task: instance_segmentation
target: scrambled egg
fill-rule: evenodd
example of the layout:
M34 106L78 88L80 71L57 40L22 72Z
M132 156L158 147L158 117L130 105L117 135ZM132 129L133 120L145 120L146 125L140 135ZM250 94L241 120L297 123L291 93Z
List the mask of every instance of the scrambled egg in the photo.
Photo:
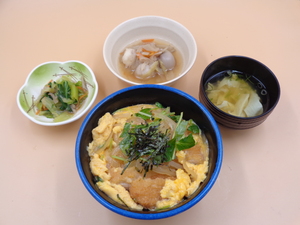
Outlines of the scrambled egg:
M99 177L104 180L108 180L112 177L107 173L108 170L106 166L106 160L104 159L100 159L98 154L94 154L91 158L90 165L91 171L93 174L94 175Z
M128 191L121 185L112 183L108 181L103 181L105 182L97 182L97 185L101 191L105 192L108 196L117 202L124 205L124 204L128 207L132 209L140 211L144 209L143 208L142 206L135 203L131 197Z
M177 204L186 194L191 182L189 175L181 169L176 170L176 178L175 180L167 179L163 188L160 193L160 194L163 199L164 200L159 201L155 204L158 209L169 207L171 207Z
M202 181L206 178L206 174L208 170L208 159L205 160L203 164L199 164L197 165L190 163L185 160L185 155L187 154L183 151L178 151L176 154L177 157L179 162L183 165L183 167L191 177L193 181L187 191L186 197L192 194L199 186Z
M141 210L144 208L143 207L135 203L131 197L130 196L129 192L121 185L112 183L109 181L111 177L107 172L108 170L106 166L106 162L105 159L100 159L98 154L94 154L92 157L90 164L90 167L93 174L100 177L103 180L96 183L100 190L107 194L108 196L117 202L124 205L124 204L130 208L137 210Z
M112 183L109 181L111 177L106 166L106 161L99 150L100 149L104 150L112 134L122 132L123 127L125 123L126 119L122 119L118 120L114 119L110 113L106 113L104 116L99 119L97 127L93 129L92 133L93 137L93 142L90 143L88 149L89 154L91 157L90 165L91 171L94 175L99 177L103 180L97 182L97 185L101 191L105 192L108 196L117 202L124 205L124 204L130 208L137 210L142 210L143 207L135 203L131 197L128 191L121 185ZM117 122L118 126L114 126Z
M106 145L112 134L113 125L114 125L116 121L112 116L110 113L106 113L105 115L100 118L98 122L98 126L92 130L93 142L90 143L88 149L89 155L91 156L95 153L99 153L99 150L104 149Z
M174 180L167 179L163 188L160 193L163 200L157 202L156 206L158 209L162 208L171 207L175 205L180 202L185 195L187 197L194 193L199 186L202 181L206 178L206 174L208 169L208 159L202 164L195 165L186 161L185 157L186 153L183 151L178 151L176 154L178 160L183 166L184 170L180 169L176 170L176 179Z

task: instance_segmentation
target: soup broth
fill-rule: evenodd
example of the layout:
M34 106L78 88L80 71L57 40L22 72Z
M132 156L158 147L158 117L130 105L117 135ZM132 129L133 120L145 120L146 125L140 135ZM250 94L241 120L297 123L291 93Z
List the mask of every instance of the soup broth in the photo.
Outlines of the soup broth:
M263 110L261 114L267 110L269 103L269 96L265 86L261 81L254 76L239 71L233 70L230 71L223 71L216 74L206 81L205 85L206 91L206 93L209 93L210 89L210 85L215 85L222 81L224 78L228 78L232 76L233 75L235 75L240 79L247 82L254 92L256 92L260 99L260 103L262 104ZM239 91L242 92L242 90Z
M154 39L154 43L158 46L169 46L173 49L172 54L175 60L175 65L173 69L171 70L166 71L166 73L162 75L157 74L154 76L146 79L142 79L136 76L134 71L131 69L125 66L122 62L122 57L124 53L124 50L120 55L118 61L118 67L121 75L125 78L133 82L147 84L154 84L159 83L166 82L175 78L181 74L183 66L183 59L181 53L173 46L169 43L165 41L157 39ZM137 41L127 46L126 48L130 48L138 45L143 41Z

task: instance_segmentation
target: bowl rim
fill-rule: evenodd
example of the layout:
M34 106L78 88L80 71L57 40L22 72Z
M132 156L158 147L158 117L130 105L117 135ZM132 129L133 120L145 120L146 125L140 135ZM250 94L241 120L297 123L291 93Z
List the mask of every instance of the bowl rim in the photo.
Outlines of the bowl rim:
M24 115L30 120L35 123L39 125L48 126L58 126L67 124L75 121L82 117L91 107L93 104L97 96L98 92L98 85L95 74L94 73L90 67L85 63L81 61L77 60L69 60L67 61L50 61L44 62L34 67L28 74L23 84L19 89L17 93L16 99L18 108L22 113ZM57 122L51 122L49 123L36 120L35 118L31 116L26 112L24 110L20 102L20 96L23 90L27 85L30 78L33 72L40 67L49 64L66 64L68 63L77 63L81 64L88 70L91 75L93 82L94 88L94 93L89 103L79 114L75 115L69 119L63 121Z
M281 90L280 85L278 79L271 69L263 63L253 58L247 56L239 55L229 55L227 56L223 56L214 60L207 65L202 74L200 82L200 92L202 92L204 97L211 107L212 107L219 113L230 118L235 119L246 121L250 121L254 119L258 119L262 117L264 117L274 110L274 109L277 105L280 99L281 94ZM272 76L278 88L278 92L276 98L276 100L273 105L261 114L256 116L250 117L240 117L232 115L223 111L213 104L209 99L206 94L204 84L205 86L204 80L203 82L204 77L205 76L203 76L210 67L215 63L226 58L241 58L245 59L250 60L260 65L266 69Z
M197 203L207 194L214 184L220 172L221 167L223 158L223 146L222 137L218 126L215 120L209 111L205 107L205 106L193 97L186 93L178 89L172 87L159 85L155 84L144 84L142 85L132 86L119 90L103 99L90 111L84 120L80 128L76 139L75 150L75 159L77 170L81 180L88 191L95 199L105 207L110 210L123 216L136 219L147 220L152 220L161 219L173 216L183 212L195 205ZM216 145L217 149L217 158L214 171L213 172L211 178L201 192L187 203L177 208L172 209L168 211L159 212L144 214L140 213L136 211L130 211L122 209L108 202L100 196L98 194L90 184L85 176L81 162L80 155L80 141L83 134L86 126L88 122L92 116L97 110L99 108L108 101L112 99L116 96L121 94L125 92L137 89L142 89L144 88L161 89L176 93L183 96L198 106L204 113L210 122L216 135L217 141Z
M159 83L155 83L158 85L168 85L178 80L188 73L190 71L194 64L196 60L198 52L197 43L192 33L182 24L170 18L156 15L147 15L143 16L140 16L131 18L122 22L112 29L104 41L103 50L102 54L106 65L109 69L115 76L123 81L132 85L142 85L145 83L141 83L135 82L125 78L115 71L110 65L108 61L107 57L105 53L107 48L108 48L108 44L107 44L110 39L118 29L128 23L132 22L136 20L148 18L151 19L158 19L156 18L163 20L173 23L180 27L183 30L190 36L194 51L195 51L193 55L192 56L191 54L192 58L190 65L178 76L168 81L163 82Z

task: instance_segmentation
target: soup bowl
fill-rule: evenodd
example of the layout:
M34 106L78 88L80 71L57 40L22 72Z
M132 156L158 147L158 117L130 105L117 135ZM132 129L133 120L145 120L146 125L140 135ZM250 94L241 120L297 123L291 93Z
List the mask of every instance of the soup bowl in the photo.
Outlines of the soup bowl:
M280 85L274 73L264 64L254 59L243 56L227 56L217 59L209 64L204 71L201 78L199 90L199 99L208 109L214 117L217 122L221 125L228 128L241 130L256 127L265 121L275 108L280 98ZM227 71L235 71L247 75L249 80L256 91L261 98L260 100L263 107L263 112L259 115L251 117L239 117L225 112L220 109L209 99L206 91L209 83L217 75L223 73L227 73Z
M214 119L207 109L197 100L191 96L175 88L167 86L150 84L148 85L141 85L131 86L118 91L108 96L101 101L92 109L84 120L79 130L76 141L75 150L75 156L78 173L84 186L91 195L101 204L108 209L123 216L136 219L151 220L166 218L176 215L187 210L199 202L210 190L214 184L217 178L221 168L223 152L222 139L218 126ZM209 159L207 176L194 193L173 207L156 211L145 210L141 211L134 211L123 205L119 204L106 195L105 193L99 190L93 179L93 175L89 167L90 159L88 154L87 147L92 140L92 131L98 124L98 120L107 112L112 113L121 108L138 104L154 104L158 102L165 106L169 106L172 112L179 114L183 112L184 118L193 119L198 125L207 138L209 149Z
M120 24L110 32L105 41L103 49L103 55L106 65L113 74L120 79L132 85L136 85L150 83L146 80L131 79L131 78L125 76L120 69L119 63L120 53L129 45L135 42L145 39L157 39L170 44L179 52L182 59L181 66L181 70L178 75L173 78L172 79L156 83L157 84L166 85L170 85L187 74L195 62L197 54L197 44L192 34L188 29L178 22L168 18L157 16L142 16L140 17L132 18Z

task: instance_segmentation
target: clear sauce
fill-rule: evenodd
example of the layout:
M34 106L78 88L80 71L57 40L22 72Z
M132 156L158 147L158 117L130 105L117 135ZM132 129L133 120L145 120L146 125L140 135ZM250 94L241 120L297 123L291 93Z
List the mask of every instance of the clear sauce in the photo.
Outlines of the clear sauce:
M223 71L216 74L206 81L205 85L205 89L207 93L208 92L210 87L208 86L211 84L216 84L225 78L230 76L230 74L237 74L240 80L241 79L242 79L248 83L252 89L256 92L260 99L260 101L263 107L263 111L264 113L267 109L269 104L269 96L265 86L260 80L255 77L255 76L238 71L234 70L230 71Z
M154 84L166 82L175 78L180 75L182 71L183 63L183 59L181 53L171 44L165 41L157 39L155 39L154 42L157 45L171 45L175 50L176 51L172 52L173 55L176 63L174 68L166 73L165 75L157 75L153 77L146 79L140 79L136 77L133 71L128 68L126 68L121 59L122 57L122 52L119 57L118 62L119 71L123 77L133 82L144 84ZM142 41L137 41L127 46L127 47L131 47L139 44Z

